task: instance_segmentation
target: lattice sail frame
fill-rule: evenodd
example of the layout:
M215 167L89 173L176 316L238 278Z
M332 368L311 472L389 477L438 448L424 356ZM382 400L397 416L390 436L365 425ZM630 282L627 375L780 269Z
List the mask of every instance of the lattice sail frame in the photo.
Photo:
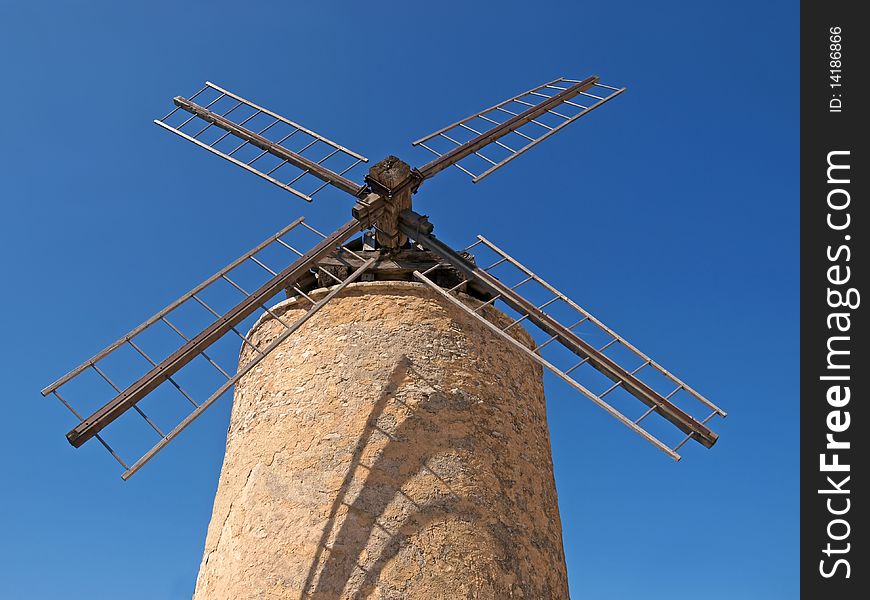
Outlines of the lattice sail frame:
M665 403L650 403L642 413L630 418L625 413L638 399L626 392L617 404L612 398L623 385L623 381L607 380L607 387L600 392L590 391L591 381L604 382L605 378L589 365L588 355L572 366L563 367L567 353L547 355L554 341L563 342L549 329L537 329L547 337L532 350L508 334L508 330L523 323L529 331L530 311L518 310L505 302L505 296L499 295L473 308L457 296L464 288L475 281L474 275L446 291L427 278L428 271L414 273L415 277L547 369L674 460L680 460L679 449L692 438L710 447L718 436L709 432L710 439L704 439L692 429L670 442L659 439L667 434L673 435L674 423L663 416L671 403L678 412L688 405L686 413L697 431L704 431L708 422L716 416L724 418L727 413L637 348L591 314L483 236L479 236L465 251L485 249L497 259L479 270L491 275L500 267L507 268L507 273L499 273L498 280L519 280L510 286L505 282L505 294L531 284L538 286L540 294L534 308L544 313L559 312L570 319L570 325L561 325L575 334L585 325L587 330L578 335L585 338L598 339L597 351L614 360L633 377L644 377L644 370L652 371L654 376L643 379ZM498 327L484 317L487 306L494 306L507 313L518 315L508 326ZM702 419L691 418L691 410L700 407L712 411ZM425 247L437 252L437 247L428 244L433 238L418 234L417 239ZM651 423L653 416L661 417L656 424ZM574 354L574 348L563 346ZM449 261L458 266L452 257Z
M367 158L301 125L210 82L206 82L204 87L189 98L178 97L174 100L176 107L164 117L154 121L157 125L309 202L313 196L331 184L350 193L355 193L349 187L360 187L343 177L361 163L368 162ZM288 150L309 162L300 165L279 150ZM233 132L221 127L222 122L235 127ZM205 119L213 116L221 120L217 123ZM324 168L319 176L317 166Z
M346 239L374 223L392 195L411 189L449 166L456 166L477 182L584 115L626 91L600 83L596 75L583 80L560 78L536 87L461 120L414 142L439 157L418 169L399 188L378 192L343 176L368 159L292 121L209 82L189 99L175 97L176 108L156 124L307 201L329 184L357 198L367 217L348 222L328 237L298 219L165 308L131 332L43 390L43 395L54 394L81 422L67 436L75 447L94 436L124 468L123 479L129 478L229 390L243 376L341 290L362 275L377 259L364 260L343 246ZM486 249L498 259L482 270L428 235L432 227L415 213L416 221L399 222L403 233L466 273L468 279L448 291L437 286L422 272L413 276L473 316L662 451L679 461L678 450L692 438L710 448L718 437L705 426L714 416L726 417L726 413L491 242L481 236L467 249ZM139 417L159 439L132 464L126 463L100 433L127 417ZM159 392L164 383L179 393L194 408L180 417L166 433L139 405ZM65 396L72 385L90 373L117 395L86 419ZM200 359L220 373L224 380L200 403L178 380L193 359ZM232 376L209 355L231 331L255 350L254 357ZM152 369L127 387L110 378L107 365L126 348L140 357ZM256 311L276 318L285 328L277 338L260 347L236 329ZM182 346L159 363L151 357L139 340L160 324L185 341ZM265 304L278 293L289 287L309 302L308 311L292 323L278 317ZM214 320L192 338L166 318L189 304L200 305ZM217 312L201 297L219 283L226 283L245 298L227 312ZM334 279L335 284L320 301L311 300L295 283L317 270ZM251 293L228 276L249 262L266 271L272 278ZM315 263L332 254L341 259L342 252L355 256L357 268L342 281ZM508 330L520 324L533 324L548 335L533 351L513 338ZM280 245L300 258L278 273L256 256ZM472 309L456 297L460 290L472 284L496 294L491 300ZM286 242L284 236L303 229L315 233L321 241L304 254ZM505 312L519 314L507 327L499 328L483 317L487 306L497 305ZM657 414L666 426L674 426L686 436L670 444L649 429ZM649 407L633 420L614 398L626 390L629 401L641 400ZM680 396L713 411L700 421L677 405ZM546 355L559 346L582 358L578 365L560 367L559 357ZM533 284L551 296L536 305L515 290ZM502 265L512 267L522 280L509 287L493 274ZM659 391L639 378L652 371L675 389ZM610 379L607 388L596 394L582 371ZM576 334L585 326L604 341L596 348ZM573 324L567 327L548 312L558 307L568 310ZM476 172L468 161L477 159L483 167ZM442 153L435 144L438 140L450 144ZM625 351L620 359L607 355L618 349ZM313 178L310 192L303 185ZM296 168L293 176L282 174Z
M363 264L343 280L314 263L331 254L340 260L343 253L361 258L342 244L361 229L359 222L351 221L331 235L326 236L299 218L219 271L76 368L42 390L42 396L53 395L79 420L79 425L66 436L76 447L94 436L123 468L122 478L127 480L228 391L243 376L253 368L271 351L296 331L312 316L346 286L357 280L377 259L361 259ZM110 427L131 409L159 439L131 465L105 439L102 430ZM169 429L161 427L138 405L163 383L169 384L193 408ZM74 400L61 393L61 389L73 386L87 373L96 373L108 392L117 394L90 417L83 417ZM225 332L217 331L215 339L197 347L190 347L208 328L190 338L168 317L191 305L198 305L214 318L209 328L224 322ZM209 355L206 350L231 331L255 351L252 358L233 375ZM202 401L198 401L180 384L179 375L198 357L219 373L223 381ZM150 366L150 370L130 385L122 389L107 372L105 364L117 356L122 349L132 349L144 363L140 363L138 372ZM276 338L262 347L239 331L235 326L255 313L268 315L283 325L284 329ZM160 324L177 337L182 346L159 363L145 350L139 338ZM267 307L267 302L284 289L292 289L307 302L307 312L292 322L280 317ZM218 283L225 283L244 297L241 303L223 313L214 310L202 297ZM234 280L234 273L246 264L254 264L271 278L256 291L248 292ZM300 278L316 272L330 278L331 288L321 300L312 299L295 284ZM299 256L297 260L278 273L258 257L277 249ZM101 411L136 389L145 391L129 405L111 414L104 424L93 419ZM321 240L314 248L302 253L286 237L299 230L306 230ZM190 346L184 365L173 364L172 358ZM137 371L127 357L116 372ZM241 311L236 310L247 302L250 306ZM86 388L90 393L95 387L91 384Z
M413 142L412 145L421 147L439 157L420 170L425 178L432 176L446 166L452 165L471 177L475 184L565 127L624 92L627 88L619 88L601 83L596 75L583 80L569 79L562 77L533 88L451 124ZM478 139L478 148L467 154L460 149ZM476 165L468 164L476 160Z

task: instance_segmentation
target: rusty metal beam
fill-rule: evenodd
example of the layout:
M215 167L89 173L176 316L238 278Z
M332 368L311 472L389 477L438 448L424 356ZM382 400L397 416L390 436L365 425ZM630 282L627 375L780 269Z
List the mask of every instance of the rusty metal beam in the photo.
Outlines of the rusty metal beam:
M290 285L309 270L315 263L329 254L361 229L361 224L355 219L345 224L306 253L201 332L98 410L84 420L67 434L67 440L77 448L94 436L187 364L212 344L254 312L269 299Z
M277 157L354 196L359 197L366 192L366 187L346 178L339 174L254 132L227 119L191 101L179 96L173 99L176 106L224 130L256 147Z
M424 179L428 179L448 167L474 153L489 144L537 118L556 106L580 94L595 85L598 80L598 76L592 76L575 84L537 105L515 116L446 153L422 167L418 171Z
M718 438L717 434L665 398L607 356L577 336L573 331L562 325L493 276L462 257L451 248L436 238L414 229L411 224L402 219L399 226L402 230L425 248L439 255L471 279L502 299L508 306L520 313L528 316L529 321L556 338L564 346L576 354L614 382L620 382L623 388L649 407L655 407L660 414L682 431L706 447L712 447Z

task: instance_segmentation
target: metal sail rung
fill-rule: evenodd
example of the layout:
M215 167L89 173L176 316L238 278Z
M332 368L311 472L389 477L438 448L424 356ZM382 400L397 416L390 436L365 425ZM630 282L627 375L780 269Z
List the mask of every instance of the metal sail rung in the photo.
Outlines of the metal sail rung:
M594 345L586 340L587 334L574 328L581 324L592 322L592 317L543 280L481 236L479 240L504 258L519 272L519 278L531 278L551 295L549 300L537 305L485 270L468 261L433 236L417 233L415 241L429 250L439 255L461 272L468 281L494 295L494 299L465 309L477 317L485 316L484 306L495 305L495 299L503 306L520 315L515 321L533 325L549 336L545 343L528 352L537 361L630 428L674 458L679 458L674 444L670 445L638 423L646 417L636 420L625 413L629 406L621 407L633 398L653 408L653 412L679 431L707 447L713 446L719 437L706 426L707 419L702 421L694 417L680 405L676 404L660 390L661 386L640 378L638 365L618 353L612 353L616 345L638 357L641 366L649 365L686 390L691 389L621 337L610 332L605 342ZM566 369L541 354L542 347L554 340L580 358L580 362ZM568 317L567 322L577 321L570 327L564 325L550 313L553 296L562 301L558 308L569 307L579 318ZM608 388L598 395L590 390L602 375L611 381ZM725 412L705 398L699 400L691 393L689 400L693 398L714 410L714 415L725 416ZM621 389L616 405L610 400L617 388ZM491 326L507 339L507 329ZM403 223L406 233L413 236L412 228ZM426 283L425 274L414 275L417 279ZM584 365L595 370L578 371ZM445 290L440 291L452 298L457 298ZM529 290L524 294L531 294L537 290Z
M207 81L205 87L192 98L175 97L176 108L164 117L154 121L161 127L307 201L311 201L314 195L330 184L352 195L360 194L363 187L345 176L355 167L369 159L312 130Z
M483 324L489 329L533 360L549 370L583 395L598 405L615 418L634 431L653 445L677 461L681 457L666 444L629 419L625 415L603 400L562 370L502 330L476 311L471 309L463 302L443 289L419 272L415 271L414 277L427 285L436 292Z
M164 436L132 465L123 472L122 477L126 481L152 459L206 410L231 389L242 377L253 369L260 361L294 333L319 310L348 285L358 279L378 258L374 257L369 259L362 265L338 284L332 287L324 297L308 308L304 314L290 324L276 316L269 309L266 313L277 319L284 326L284 330L272 341L254 354L252 358L239 368L236 374L224 383L201 404Z
M98 441L106 450L125 470L130 467L113 448L98 434L95 437ZM82 418L78 411L64 398L60 394L56 389L50 393L55 396L62 404L66 408L78 419Z
M175 410L191 405L196 414L202 413L204 403L194 399L194 395L182 386L176 374L184 374L193 360L200 356L222 374L221 389L228 390L237 379L206 353L208 348L234 330L238 333L237 325L259 310L275 316L266 306L267 302L284 289L292 288L302 278L311 276L315 263L330 255L344 251L343 243L360 230L360 224L354 219L332 234L325 237L311 227L305 227L301 217L252 249L69 373L42 390L43 395L56 394L64 386L72 392L86 391L85 397L66 394L72 401L61 400L79 418L79 424L66 436L74 446L80 446L93 436L110 449L101 432L130 409L139 414L161 439L174 437L170 430L161 426L138 405L165 382L183 396ZM140 336L159 327L158 334L169 335L178 342L173 346L159 350L161 356L169 355L160 361L142 346ZM184 310L199 310L202 317L211 318L211 324L194 336L187 336L176 323L185 316ZM252 265L264 263L255 255L268 253L273 262L283 255L288 267L267 273ZM72 407L74 403L98 401L101 396L108 398L98 410L83 418ZM234 295L243 299L225 312L201 300L202 294L211 294L223 305ZM129 385L121 386L108 373L108 362L125 376L145 372ZM280 243L291 236L293 245L311 248L298 259ZM241 336L259 361L268 351L248 336ZM249 293L237 281L237 275L253 279L257 289ZM129 354L141 362L129 365L118 351L130 347L139 354ZM86 382L82 378L94 371L102 378ZM292 323L281 320L286 331L292 329ZM98 388L101 380L105 385L105 391ZM318 243L304 241L306 236Z
M91 366L103 360L128 342L141 334L159 322L164 322L171 329L188 341L190 340L167 320L168 315L213 284L224 276L269 247L277 243L277 241L302 225L305 219L300 217L289 224L241 256L143 322L125 335L43 389L41 393L45 396L69 382Z
M512 265L525 276L529 277L572 309L584 321L588 321L613 340L609 344L618 343L637 356L641 363L637 370L646 366L650 366L678 387L666 397L668 398L682 388L699 402L717 413L721 417L727 416L726 412L662 366L625 339L590 313L533 272L492 242L480 234L476 239L487 247L499 257L499 261L505 261Z
M572 80L560 78L533 88L447 126L413 142L413 146L420 146L436 155L436 159L418 170L425 180L451 165L470 175L475 184L566 126L622 93L625 89L601 84L596 75L583 80ZM582 102L575 99L582 96Z
M325 240L321 241L304 255L267 281L233 307L222 314L185 344L179 348L70 431L67 436L70 443L78 447L119 417L162 384L167 378L180 370L257 310L264 303L308 273L315 263L332 253L352 235L360 230L359 222L352 220ZM196 300L195 293L189 296Z

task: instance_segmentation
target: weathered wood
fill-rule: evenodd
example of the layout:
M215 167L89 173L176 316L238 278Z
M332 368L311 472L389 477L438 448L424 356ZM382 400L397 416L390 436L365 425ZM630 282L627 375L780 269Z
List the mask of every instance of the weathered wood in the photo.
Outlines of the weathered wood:
M360 199L352 208L352 216L360 222L365 230L375 224L380 213L383 209L385 202L384 198L380 195L376 193L368 193L365 197Z
M306 277L299 279L293 287L288 287L286 293L288 297L295 297L299 295L297 288L306 293L318 288L330 287L336 283L334 279L322 271L326 271L341 279L371 258L377 259L365 272L375 280L414 281L414 271L427 272L430 279L446 289L452 288L460 284L465 278L458 269L446 263L437 255L428 251L414 248L404 248L387 253L380 250L362 250L358 248L352 248L353 254L344 251L340 256L333 254L317 262L317 275L311 273ZM471 280L460 289L471 296L485 301L491 299L492 295L486 289ZM462 257L473 263L473 255L463 253ZM349 243L345 247L352 247L355 243Z
M419 169L419 173L424 179L428 179L449 166L465 158L489 144L543 115L549 110L589 89L597 83L599 76L591 76L544 101L511 118L442 155Z
M267 152L354 196L358 196L364 192L365 188L335 172L258 134L182 97L176 97L173 102L180 108L228 132L258 148Z
M400 215L403 211L411 208L412 200L412 190L410 186L406 186L387 199L384 209L379 216L377 222L377 240L380 245L386 248L401 248L407 241L407 237L399 231L398 221ZM390 190L398 188L402 184L409 180L411 173L410 165L391 155L371 167L369 171L369 178Z
M377 262L371 267L369 271L402 271L418 269L422 267L426 269L437 264L440 260L437 256L427 251L413 250L403 250L397 253L381 256ZM340 259L334 256L327 257L318 263L319 266L348 267L357 268L363 261L352 256L345 255ZM365 259L378 254L378 250L373 251L354 251L358 256Z
M360 224L355 219L344 225L307 252L291 265L267 282L165 359L95 412L80 423L67 434L68 441L75 447L79 447L124 413L225 334L258 309L265 302L307 273L310 267L360 230Z
M496 278L463 257L435 237L418 233L414 241L439 255L466 275L502 299L509 307L523 315L528 315L528 320L557 339L566 348L573 352L615 383L621 384L624 389L649 407L655 407L659 414L696 441L709 448L715 444L718 436L703 424L668 400L613 360L524 298ZM400 223L407 233L413 234L408 225Z

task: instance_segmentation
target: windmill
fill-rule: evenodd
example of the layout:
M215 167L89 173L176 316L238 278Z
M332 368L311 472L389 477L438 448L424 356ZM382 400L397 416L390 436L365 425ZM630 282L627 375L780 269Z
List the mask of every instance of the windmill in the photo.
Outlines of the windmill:
M690 441L712 448L718 437L707 424L725 412L483 235L459 252L434 235L432 222L412 209L412 198L426 181L452 165L477 183L557 132L620 95L626 89L607 85L594 76L581 80L557 78L468 116L412 143L436 155L432 161L416 169L391 156L372 166L361 184L347 176L368 159L295 122L209 82L191 98L175 97L173 110L155 124L309 202L320 191L330 186L345 192L352 202L352 219L327 235L298 218L43 390L42 395L55 395L78 421L66 437L76 448L95 438L123 467L122 478L127 480L320 311L354 282L402 278L417 282L529 360L546 369L672 459L679 460L681 448ZM133 415L157 440L135 460L128 461L105 439L106 431ZM144 409L148 398L162 388L174 391L188 408L171 427L162 426ZM180 375L193 363L210 366L222 382L201 397L187 388ZM240 338L245 359L234 374L212 356L211 347L233 335ZM283 330L272 339L258 341L243 333L242 324L260 314L276 320ZM308 304L303 313L290 321L275 313L268 303L283 292ZM85 413L68 393L87 376L103 386L106 400L97 400L95 383L82 386L93 409ZM158 328L176 337L171 349L155 356L142 341ZM194 333L176 324L176 316L195 306L207 315L206 324ZM227 308L214 308L206 297L218 285L237 292L238 299ZM107 367L122 354L138 361L138 371L126 364L119 370L131 381L120 381ZM236 273L254 265L263 277L254 288L239 283ZM495 306L511 317L509 322L495 322L486 312ZM514 336L514 332L525 327L536 342L533 348ZM284 262L269 264L261 257L285 250ZM304 246L290 239L298 233L315 239Z

